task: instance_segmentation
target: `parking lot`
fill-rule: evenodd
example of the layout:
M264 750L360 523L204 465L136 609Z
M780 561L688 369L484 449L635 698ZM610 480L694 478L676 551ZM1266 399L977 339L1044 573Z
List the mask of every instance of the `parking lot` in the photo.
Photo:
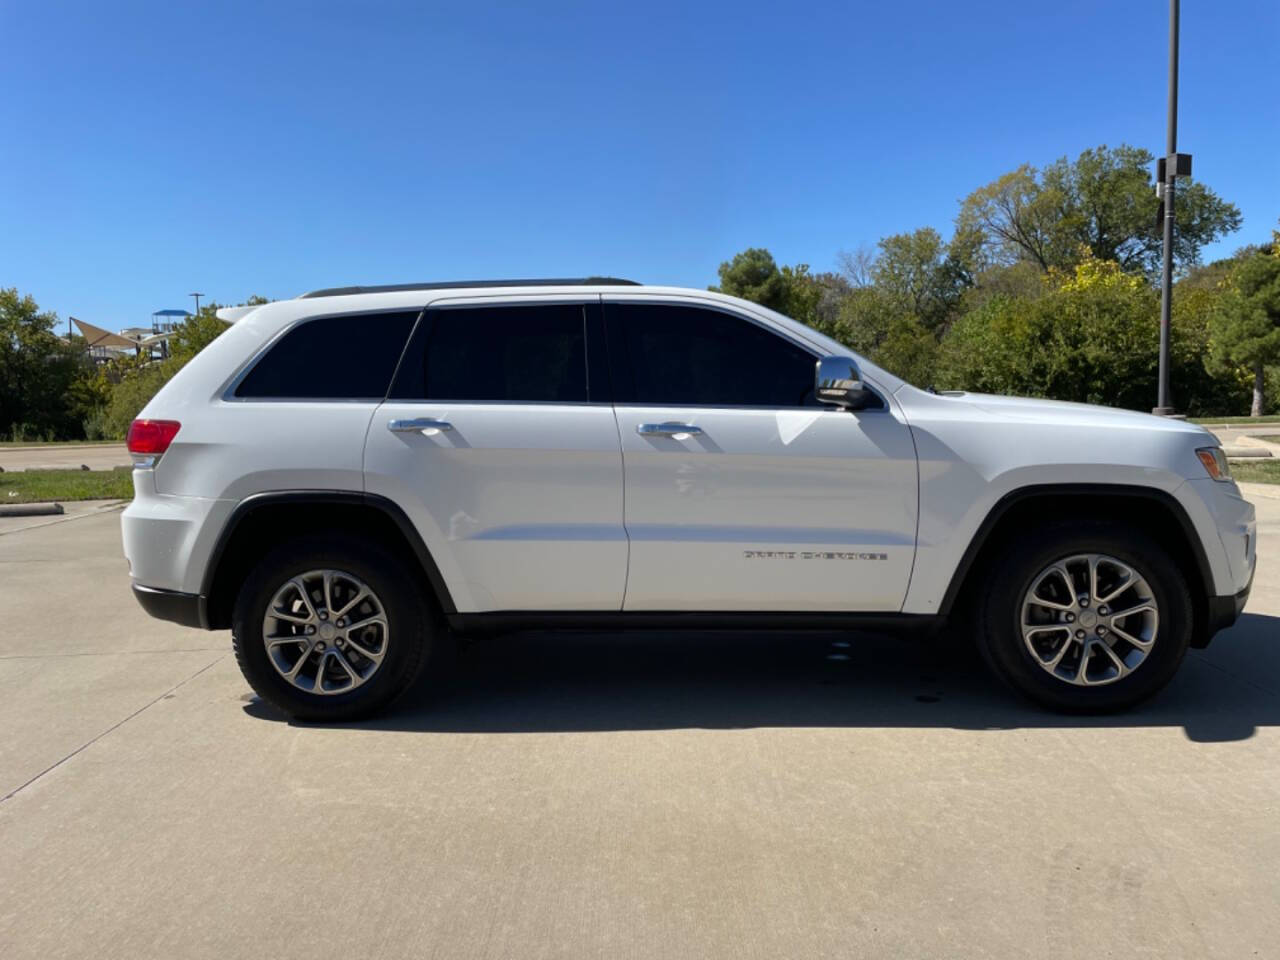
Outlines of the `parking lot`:
M248 694L224 633L203 633L148 619L130 596L116 511L79 506L60 519L0 520L0 952L4 957L638 957L1248 957L1280 954L1280 487L1250 487L1260 515L1260 568L1246 616L1205 651L1193 651L1171 688L1140 711L1102 719L1046 714L1002 692L962 649L876 636L522 635L468 647L451 692L416 691L389 716L339 729L290 725Z

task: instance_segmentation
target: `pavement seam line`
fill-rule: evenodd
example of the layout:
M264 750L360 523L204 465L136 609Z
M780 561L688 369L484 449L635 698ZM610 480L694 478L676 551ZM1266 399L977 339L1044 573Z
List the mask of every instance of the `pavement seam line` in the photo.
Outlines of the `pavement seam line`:
M121 500L121 502L100 508L69 516L62 516L43 523L34 524L15 530L0 530L0 536L13 535L57 524L98 516L126 508L129 502Z
M24 654L0 655L0 661L23 659L43 659L143 655L174 654L196 652L226 651L224 646L205 648L182 648L147 650L137 650L51 654Z
M158 696L68 754L50 766L35 775L0 799L0 803L7 802L23 790L125 724L206 671L226 657L224 653L212 661Z

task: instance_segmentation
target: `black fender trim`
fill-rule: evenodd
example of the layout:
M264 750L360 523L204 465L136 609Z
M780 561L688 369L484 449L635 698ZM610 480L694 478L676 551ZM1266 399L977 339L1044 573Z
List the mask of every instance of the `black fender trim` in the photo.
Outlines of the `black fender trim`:
M1193 524L1183 507L1172 495L1154 488L1115 484L1040 484L1017 489L1005 495L991 509L980 525L955 570L943 599L939 612L943 617L950 614L963 583L995 528L1012 507L1023 501L1040 497L1073 496L1130 497L1155 502L1169 510L1177 520L1185 541L1190 547L1203 583L1205 596L1212 596L1214 582L1207 555Z
M315 505L334 504L368 507L378 510L392 520L405 538L422 567L442 613L447 615L456 613L456 607L441 573L418 531L404 511L393 501L380 495L354 491L308 490L268 491L252 495L240 501L225 523L212 550L202 585L202 597L210 597L216 575L224 553L238 526L250 515L265 508L283 505Z

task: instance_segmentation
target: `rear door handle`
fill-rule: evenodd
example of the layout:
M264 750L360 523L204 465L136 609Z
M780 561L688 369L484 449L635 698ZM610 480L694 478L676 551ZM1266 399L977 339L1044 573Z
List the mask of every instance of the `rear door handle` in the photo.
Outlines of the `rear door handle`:
M703 435L704 431L698 426L674 422L640 424L635 428L638 434L645 437L670 437L683 438Z
M447 421L430 418L413 418L409 419L391 419L387 425L390 431L399 433L414 432L421 432L431 430L442 432L453 430L453 425Z

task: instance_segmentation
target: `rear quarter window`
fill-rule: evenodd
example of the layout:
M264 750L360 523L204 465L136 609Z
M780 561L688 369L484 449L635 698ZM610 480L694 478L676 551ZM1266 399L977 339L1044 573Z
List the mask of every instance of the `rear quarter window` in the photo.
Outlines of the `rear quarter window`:
M304 321L290 330L267 350L236 387L234 395L242 399L303 399L382 400L386 395L393 374L419 311L335 315Z

